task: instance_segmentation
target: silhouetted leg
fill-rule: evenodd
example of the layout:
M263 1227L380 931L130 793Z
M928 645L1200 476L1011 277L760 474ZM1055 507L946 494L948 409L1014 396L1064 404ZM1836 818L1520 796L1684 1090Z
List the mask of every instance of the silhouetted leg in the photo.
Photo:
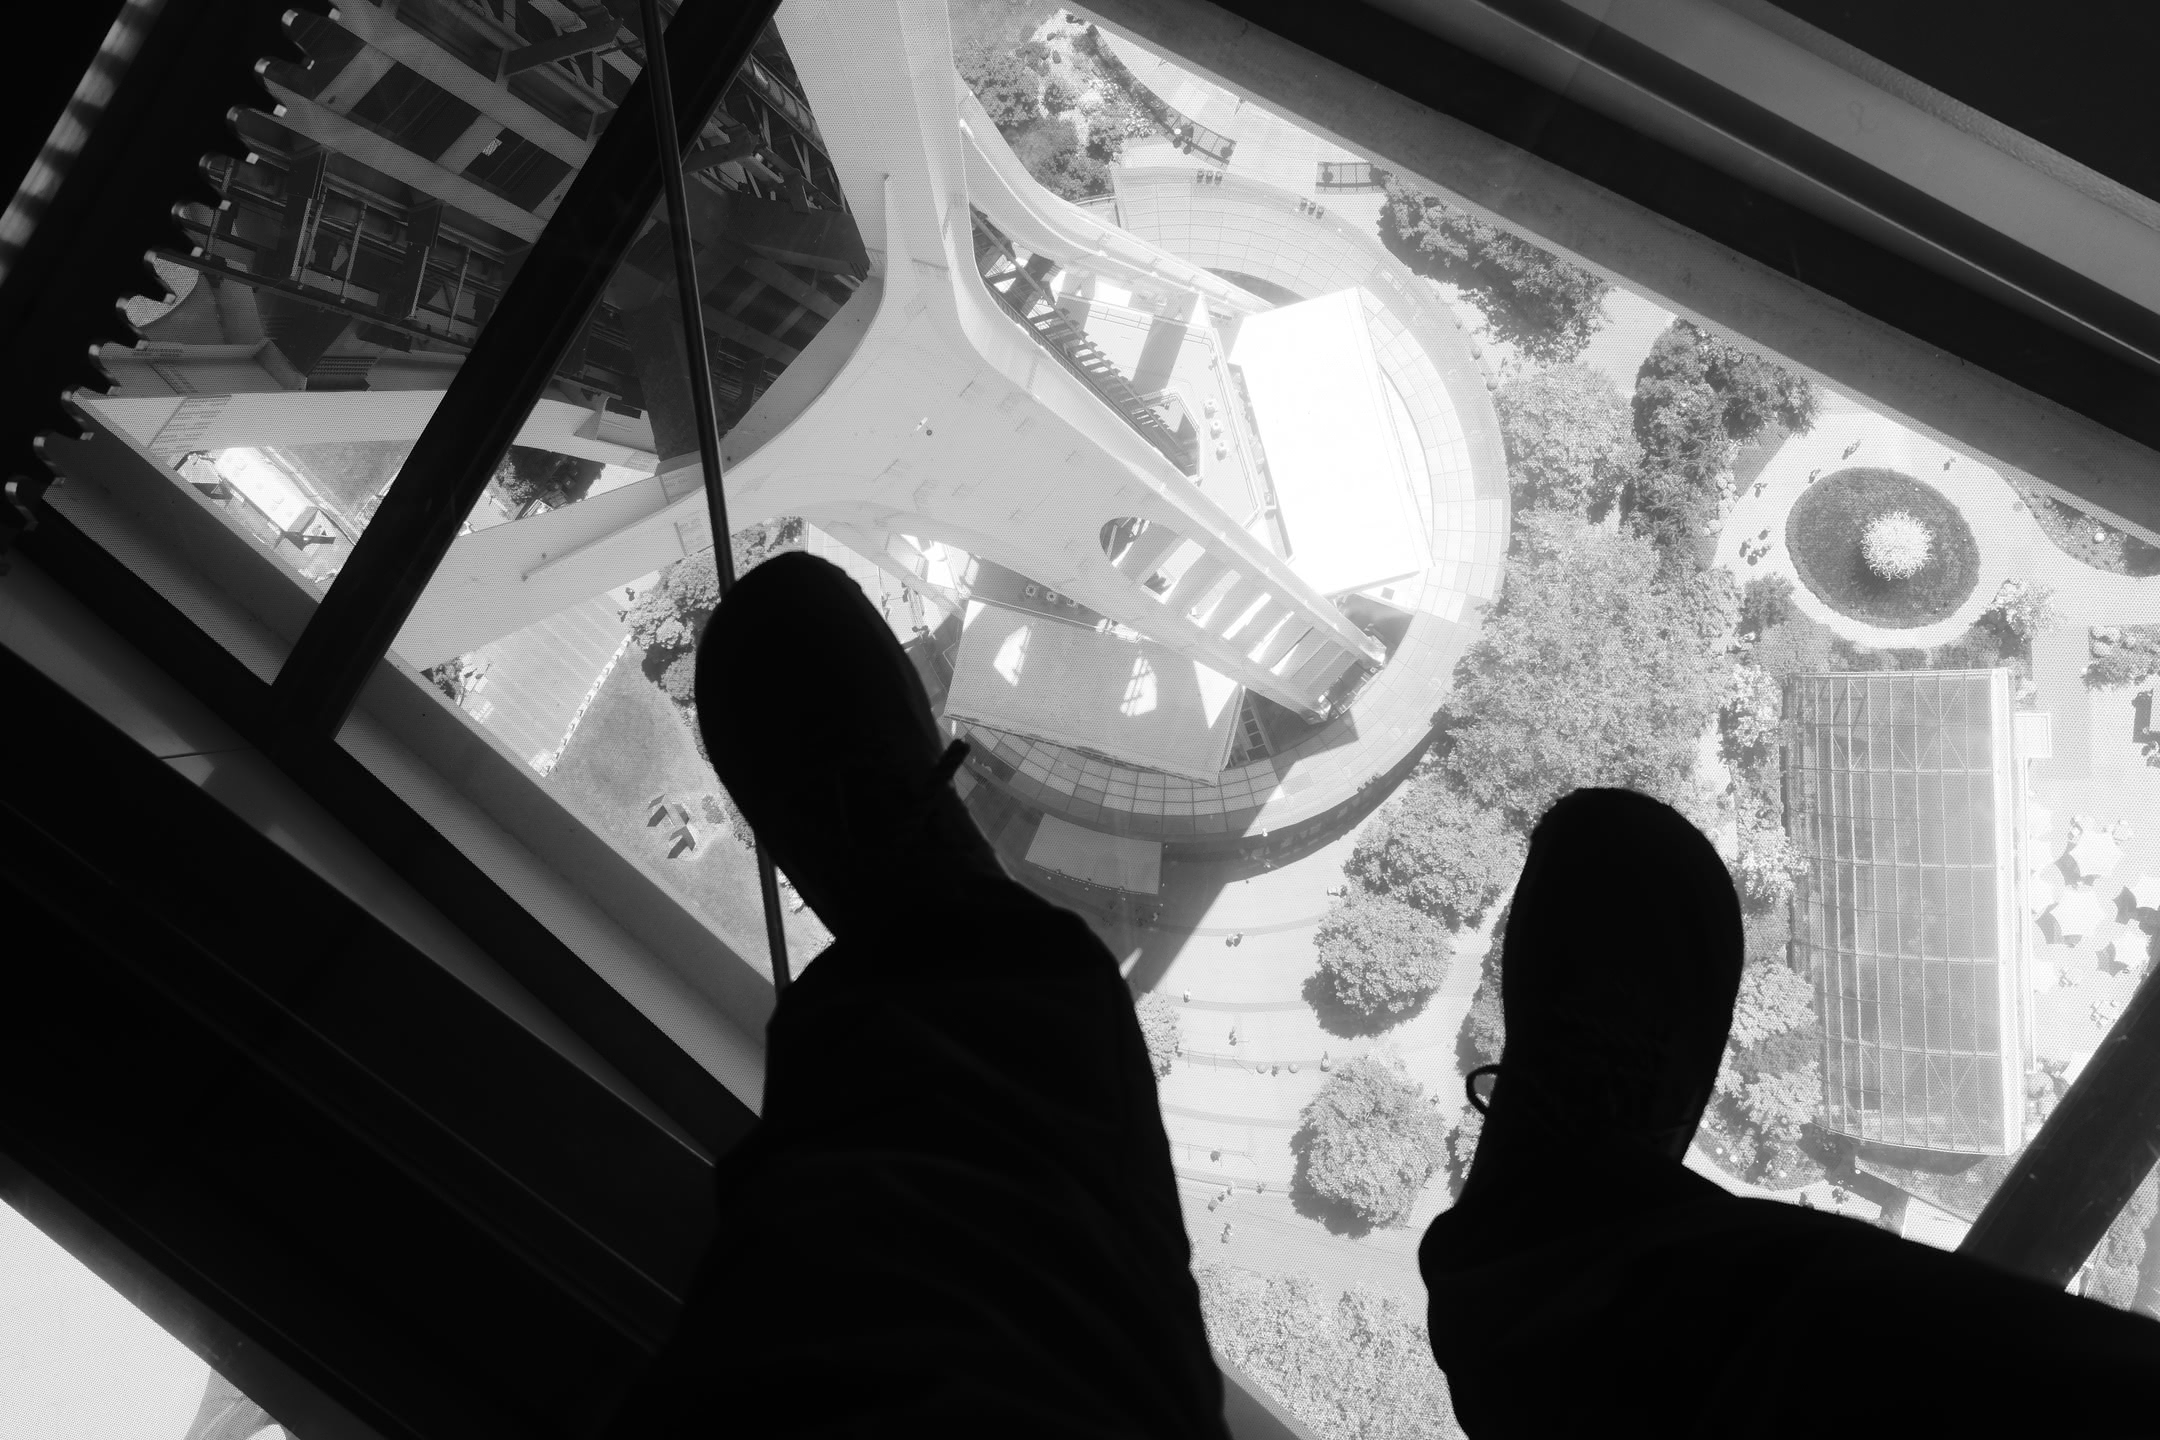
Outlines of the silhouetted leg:
M2160 1326L1827 1213L1729 1194L1681 1164L1719 1073L1742 969L1742 919L1730 878L1709 840L1669 806L1630 791L1578 790L1554 804L1534 830L1501 948L1505 1045L1476 1156L1457 1206L1434 1219L1420 1247L1432 1346L1472 1440L1551 1436L2092 1435L2160 1435Z
M720 1168L720 1232L680 1332L643 1399L617 1424L616 1435L676 1435L690 1425L761 1436L836 1430L880 1434L1221 1436L1221 1383L1207 1347L1153 1079L1129 993L1110 955L1079 918L1048 905L1008 881L974 880L963 904L891 917L888 934L837 942L786 993L771 1024L765 1113L751 1139Z
M1849 1219L1768 1200L1736 1197L1667 1159L1621 1150L1565 1156L1433 1221L1420 1250L1432 1344L1471 1440L1573 1434L1807 1438L1846 1431L1886 1435L2160 1435L2160 1325Z

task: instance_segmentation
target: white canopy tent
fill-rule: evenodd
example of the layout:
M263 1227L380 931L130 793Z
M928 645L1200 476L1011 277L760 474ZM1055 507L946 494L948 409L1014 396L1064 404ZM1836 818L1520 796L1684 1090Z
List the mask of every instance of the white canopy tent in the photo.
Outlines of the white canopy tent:
M2060 935L2066 941L2090 935L2105 919L2100 899L2088 888L2072 887L2060 897L2050 911Z
M2089 879L2107 876L2122 862L2121 846L2106 831L2088 828L2070 848L2069 854L2081 877Z

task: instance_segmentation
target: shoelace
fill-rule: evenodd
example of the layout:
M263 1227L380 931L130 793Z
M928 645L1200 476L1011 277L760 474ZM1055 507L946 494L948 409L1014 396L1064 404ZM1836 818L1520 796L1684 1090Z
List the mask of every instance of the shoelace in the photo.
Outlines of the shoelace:
M1490 1074L1497 1079L1501 1069L1499 1063L1489 1063L1474 1068L1464 1076L1465 1091L1468 1102L1481 1116L1489 1113L1489 1103L1477 1092L1476 1083L1478 1076Z
M1488 1063L1474 1068L1463 1076L1465 1092L1468 1104L1482 1116L1490 1115L1489 1102L1478 1093L1476 1082L1481 1075L1491 1075L1497 1080L1502 1068L1499 1063ZM1637 1132L1639 1138L1655 1146L1662 1146L1674 1140L1686 1143L1697 1133L1698 1123L1684 1123L1678 1125Z

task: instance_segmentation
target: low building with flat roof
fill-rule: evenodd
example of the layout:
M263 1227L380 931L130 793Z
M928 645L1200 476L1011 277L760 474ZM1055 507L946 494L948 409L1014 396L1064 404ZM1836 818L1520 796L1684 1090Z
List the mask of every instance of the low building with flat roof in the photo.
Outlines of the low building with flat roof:
M1416 496L1429 485L1414 423L1379 365L1361 289L1348 289L1244 318L1229 358L1248 388L1280 515L1286 557L1294 570L1324 596L1373 589L1415 577L1430 568L1429 522L1420 512Z
M1807 865L1794 899L1795 962L1814 981L1823 1032L1824 1128L1834 1133L1888 1146L1969 1154L2009 1154L2021 1145L2029 1040L2024 1016L2026 952L2020 847L2022 790L2013 731L2009 670L1810 674L1790 681L1785 706L1787 829Z

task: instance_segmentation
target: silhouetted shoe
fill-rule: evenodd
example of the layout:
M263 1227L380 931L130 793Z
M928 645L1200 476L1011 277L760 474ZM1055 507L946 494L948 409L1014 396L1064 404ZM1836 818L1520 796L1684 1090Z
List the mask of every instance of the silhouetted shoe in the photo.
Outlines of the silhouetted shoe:
M971 877L1003 879L1004 872L949 783L966 747L944 744L916 669L858 585L836 566L799 551L775 556L745 573L714 613L700 642L695 685L699 725L720 780L781 869L837 937L891 921L897 906L944 898Z
M1715 1084L1730 1026L1743 960L1742 915L1729 873L1707 838L1672 807L1630 790L1576 790L1555 804L1537 825L1506 919L1501 966L1505 1048L1463 1198L1466 1202L1555 1163L1580 1166L1585 1151L1614 1149L1677 1161L1684 1156Z

